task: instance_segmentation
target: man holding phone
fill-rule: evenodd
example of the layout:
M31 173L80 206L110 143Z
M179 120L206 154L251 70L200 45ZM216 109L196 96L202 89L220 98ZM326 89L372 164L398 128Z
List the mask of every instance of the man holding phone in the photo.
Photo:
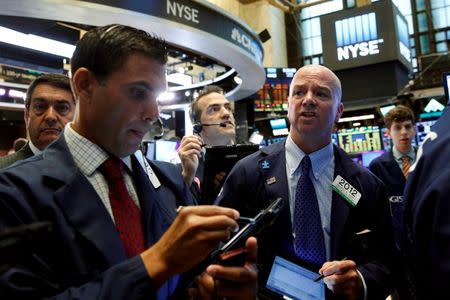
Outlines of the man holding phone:
M25 225L48 221L52 226L52 230L18 244L14 263L8 261L0 278L0 295L6 299L170 299L179 283L179 275L189 270L201 261L222 242L227 241L232 231L237 229L238 212L232 209L212 206L195 206L178 169L170 163L148 161L138 149L145 134L159 116L157 97L167 89L166 74L167 49L163 41L142 30L123 25L114 24L89 30L77 44L71 61L72 85L77 102L74 120L66 126L59 139L50 145L43 153L0 172L0 232ZM209 265L190 292L192 297L203 299L226 297L233 299L254 299L257 275L254 263L257 251L256 239L248 238L245 246L249 254L244 265L232 267ZM186 206L177 213L176 208L181 205Z

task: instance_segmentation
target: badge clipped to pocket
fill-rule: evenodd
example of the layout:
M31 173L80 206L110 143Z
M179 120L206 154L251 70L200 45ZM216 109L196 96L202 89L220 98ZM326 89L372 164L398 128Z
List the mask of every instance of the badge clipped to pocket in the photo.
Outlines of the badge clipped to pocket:
M361 197L361 193L357 190L350 184L341 176L339 175L338 174L332 184L332 189L343 197L351 206L355 207L359 201Z

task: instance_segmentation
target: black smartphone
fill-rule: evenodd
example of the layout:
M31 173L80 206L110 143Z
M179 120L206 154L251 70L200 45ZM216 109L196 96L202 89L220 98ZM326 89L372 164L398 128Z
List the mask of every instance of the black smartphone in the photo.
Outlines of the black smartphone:
M216 258L212 260L216 263L230 265L242 265L245 260L246 254L245 250L243 248L247 239L252 236L256 237L266 228L272 225L279 213L283 207L284 203L281 198L277 198L265 209L253 218L249 218L247 224L243 227L227 242L213 253L212 254Z
M182 290L193 285L195 278L199 275L211 264L218 264L234 266L242 266L245 262L247 255L245 247L245 243L248 238L252 236L257 237L266 228L272 225L282 209L283 209L284 203L281 198L276 198L267 208L262 210L253 218L248 218L248 223L244 226L229 240L224 244L220 246L209 254L202 262L188 272L183 275L182 282L178 286Z

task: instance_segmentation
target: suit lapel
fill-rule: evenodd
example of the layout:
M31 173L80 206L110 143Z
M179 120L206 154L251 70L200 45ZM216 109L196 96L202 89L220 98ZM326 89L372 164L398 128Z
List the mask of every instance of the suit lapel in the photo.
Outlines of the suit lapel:
M350 204L338 193L332 190L332 195L331 226L331 233L330 235L331 243L330 247L331 251L331 259L340 259L338 256L338 248L342 239L346 223L352 208ZM335 165L334 179L338 175L342 176L344 179L361 193L362 192L358 183L355 179L354 175L357 171L351 160L347 157L342 155L336 147L334 147Z
M18 151L17 150L18 160L28 159L26 158L28 158L34 155L34 154L31 149L28 142L27 144Z
M109 265L113 265L127 258L123 246L111 217L102 203L97 193L89 182L81 173L77 173L73 179L55 192L54 198L61 208L69 222L73 225L76 230L96 247L103 255Z
M261 158L258 163L264 182L264 184L268 199L273 200L279 197L283 198L283 200L289 209L289 196L287 180L286 175L286 160L284 150L284 146L283 148L266 156ZM265 204L268 205L269 203Z
M43 159L49 161L43 169L44 183L55 190L54 199L57 204L61 209L69 223L83 236L101 252L110 266L126 259L126 255L123 246L111 217L104 206L101 200L89 181L85 177L77 168L64 139L63 133L59 139L47 148L43 153ZM58 168L53 167L57 164Z
M156 192L151 183L147 175L140 165L136 158L132 154L131 159L133 172L132 173L133 179L135 183L136 191L138 195L141 208L142 216L143 223L146 237L147 246L151 246L157 241L158 237L158 232L154 232L155 230L154 226L152 226L154 216L153 215L154 207L156 196Z
M392 179L391 181L394 182L403 181L403 185L405 181L403 173L398 164L393 154L392 149L389 153L388 159L384 161L383 162L389 175Z
M293 243L292 226L289 199L289 193L286 172L286 161L284 144L280 144L279 147L269 152L267 156L263 157L259 160L259 167L263 177L266 194L266 198L271 202L280 196L284 202L284 206L270 232L274 233L278 239L277 247L286 255L293 256ZM266 206L270 203L266 203L264 205Z

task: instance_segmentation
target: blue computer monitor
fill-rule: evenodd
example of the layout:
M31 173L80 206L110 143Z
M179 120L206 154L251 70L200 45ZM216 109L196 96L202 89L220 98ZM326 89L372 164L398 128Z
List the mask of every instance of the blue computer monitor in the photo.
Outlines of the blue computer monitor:
M289 134L287 123L285 118L280 118L276 119L271 119L270 121L270 125L272 129L273 136L285 136Z
M379 150L377 151L371 151L362 153L362 164L364 167L368 167L372 160L380 156L386 152L383 150Z
M181 161L178 155L177 150L179 146L180 142L180 141L158 140L155 143L155 160L168 162L173 163L180 163Z
M437 120L431 120L429 121L425 121L417 122L416 125L416 139L418 144L422 143L426 136L431 130L431 128Z

